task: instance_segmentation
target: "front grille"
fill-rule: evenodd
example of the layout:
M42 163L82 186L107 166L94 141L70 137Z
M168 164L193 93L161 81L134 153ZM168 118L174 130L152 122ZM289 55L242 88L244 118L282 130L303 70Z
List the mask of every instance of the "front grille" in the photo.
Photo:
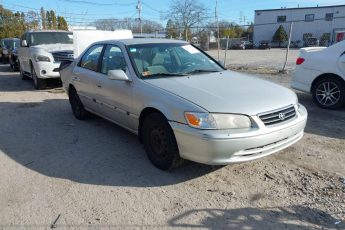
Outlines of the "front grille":
M296 116L296 111L294 106L289 106L289 107L266 113L262 114L259 115L259 117L263 122L264 124L268 126L280 123L292 119Z
M65 61L72 61L74 60L74 56L73 51L59 51L57 52L52 52L52 53L54 60L54 61L58 62Z

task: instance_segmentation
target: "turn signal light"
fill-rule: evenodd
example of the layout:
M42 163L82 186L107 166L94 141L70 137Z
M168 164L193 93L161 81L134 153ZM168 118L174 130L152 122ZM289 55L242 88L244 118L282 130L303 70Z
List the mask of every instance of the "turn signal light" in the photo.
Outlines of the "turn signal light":
M189 113L185 113L185 115L189 123L190 124L194 126L199 126L200 124L200 119L196 116L193 114Z
M299 57L298 59L297 57L296 64L296 65L300 65L306 60L303 58Z

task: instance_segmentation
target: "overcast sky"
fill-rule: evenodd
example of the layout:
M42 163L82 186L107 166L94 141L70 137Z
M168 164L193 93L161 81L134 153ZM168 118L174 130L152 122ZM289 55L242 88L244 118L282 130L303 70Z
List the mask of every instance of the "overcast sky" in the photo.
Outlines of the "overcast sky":
M13 11L21 11L26 12L30 10L39 11L39 8L43 6L47 10L55 10L57 14L65 17L69 23L76 25L83 25L99 18L121 18L126 17L137 18L138 14L136 8L137 0L53 0L0 0L0 2L4 7ZM230 21L243 24L253 22L254 14L254 10L265 9L272 9L284 7L302 7L336 5L345 4L345 0L305 0L301 1L291 0L248 0L244 1L224 0L218 0L218 6L219 18ZM160 22L164 25L166 21L164 18L165 13L168 11L171 0L142 0L142 18ZM209 12L210 21L214 20L216 0L196 0L205 5Z

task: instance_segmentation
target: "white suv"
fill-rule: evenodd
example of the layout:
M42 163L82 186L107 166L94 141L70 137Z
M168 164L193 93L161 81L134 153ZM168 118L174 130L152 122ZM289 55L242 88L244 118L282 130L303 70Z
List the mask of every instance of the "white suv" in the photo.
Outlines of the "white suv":
M43 89L46 85L46 79L55 78L60 78L59 67L61 61L70 60L74 60L73 49L73 36L72 32L62 31L43 30L41 31L31 31L24 33L21 39L21 45L18 50L19 67L22 79L32 78L36 89Z

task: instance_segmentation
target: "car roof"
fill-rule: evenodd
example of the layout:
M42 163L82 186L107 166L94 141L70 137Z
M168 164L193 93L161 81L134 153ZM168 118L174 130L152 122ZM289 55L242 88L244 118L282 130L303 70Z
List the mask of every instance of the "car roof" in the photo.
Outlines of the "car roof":
M18 38L4 38L1 40L21 40Z
M131 39L126 39L112 40L100 41L95 43L102 43L100 44L106 43L110 43L120 42L124 44L124 45L128 45L147 44L162 44L167 43L184 44L188 44L188 42L179 40L165 39L156 39L138 38L135 38Z

